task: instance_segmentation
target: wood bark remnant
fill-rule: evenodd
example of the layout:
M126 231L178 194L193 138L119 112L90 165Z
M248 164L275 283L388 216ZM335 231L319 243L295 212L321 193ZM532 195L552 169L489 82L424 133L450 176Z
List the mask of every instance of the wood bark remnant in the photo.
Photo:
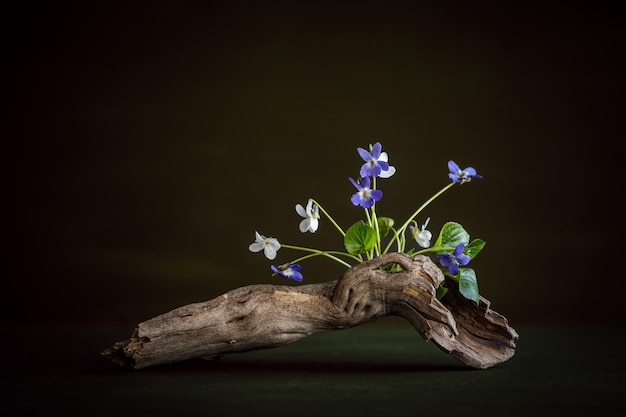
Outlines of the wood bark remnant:
M349 268L337 281L299 286L268 285L263 284L240 287L208 301L183 306L139 324L130 338L116 343L101 354L122 366L138 369L192 359L218 357L226 354L278 347L317 333L350 328L388 316L404 317L426 341L432 341L441 349L471 367L485 369L506 361L514 355L518 335L502 315L490 309L490 302L481 296L479 305L461 296L455 281L448 279L428 257L419 255L412 257L402 253L389 253ZM445 280L449 290L440 301L436 296L436 288ZM401 272L388 272L381 268L390 264L401 266Z

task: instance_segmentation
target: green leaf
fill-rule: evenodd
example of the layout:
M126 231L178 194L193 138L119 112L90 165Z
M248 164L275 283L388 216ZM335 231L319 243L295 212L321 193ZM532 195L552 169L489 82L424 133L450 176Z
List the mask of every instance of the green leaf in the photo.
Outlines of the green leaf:
M455 247L462 243L466 245L469 243L470 236L460 224L455 222L447 222L442 228L436 242L435 241L434 247Z
M448 288L442 283L443 284L439 285L436 291L436 296L438 300L441 300L445 295L448 291Z
M392 218L386 217L379 217L378 219L378 223L379 231L381 238L387 236L387 235L391 230L394 224L394 220Z
M346 232L344 239L344 246L349 253L353 255L358 255L373 249L376 243L376 233L374 229L362 221L359 221L351 226Z
M473 301L477 304L479 304L479 294L477 280L475 272L472 268L460 268L459 273L459 292L466 298Z
M464 253L470 256L470 259L473 259L484 247L486 243L483 240L479 239L475 239L465 248Z

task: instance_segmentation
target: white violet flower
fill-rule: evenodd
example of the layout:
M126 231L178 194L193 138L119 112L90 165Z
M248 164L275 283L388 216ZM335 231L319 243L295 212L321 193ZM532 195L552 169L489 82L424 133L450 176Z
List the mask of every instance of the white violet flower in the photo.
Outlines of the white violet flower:
M426 248L430 247L430 241L432 238L432 233L428 230L426 228L429 222L430 216L422 226L420 230L416 231L414 226L410 227L412 234L419 246Z
M271 260L275 259L277 255L277 251L279 250L281 246L279 242L276 238L267 238L255 231L256 241L249 245L249 250L253 252L258 252L263 250L266 257Z
M299 228L302 233L309 231L314 234L318 228L320 215L319 214L319 207L313 203L313 200L309 199L306 209L300 204L295 205L296 211L300 216L304 218L299 224Z

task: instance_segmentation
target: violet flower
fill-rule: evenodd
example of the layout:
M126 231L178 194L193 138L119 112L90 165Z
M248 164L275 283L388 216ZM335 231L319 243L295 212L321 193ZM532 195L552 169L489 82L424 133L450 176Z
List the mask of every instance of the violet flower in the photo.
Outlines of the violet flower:
M450 274L457 275L459 271L459 266L467 265L470 261L470 256L463 253L465 245L463 242L456 246L456 247L452 253L437 254L437 256L440 260L441 265L447 268Z
M259 252L263 250L266 257L271 260L275 259L277 255L277 251L280 249L281 245L277 239L272 237L268 238L264 236L257 232L255 232L256 241L249 245L249 250L253 252Z
M365 177L360 179L360 183L356 181L352 178L349 179L353 185L357 188L358 192L352 195L351 199L352 203L356 206L360 206L364 208L370 208L374 205L375 201L379 201L382 197L382 190L374 190L370 189L371 182L369 177Z
M376 177L387 178L391 176L395 173L396 169L388 164L388 157L386 152L382 152L382 145L377 141L373 146L371 152L359 147L357 150L362 159L365 161L360 170L360 175L362 178L370 176L371 177Z
M301 269L301 265L288 263L288 264L278 267L271 265L271 268L274 272L283 277L300 283L303 279L303 275L299 272Z
M469 182L473 178L482 178L482 176L478 175L476 170L472 167L468 167L462 170L460 168L454 161L450 160L448 163L448 167L450 172L448 175L450 179L454 182L459 183Z

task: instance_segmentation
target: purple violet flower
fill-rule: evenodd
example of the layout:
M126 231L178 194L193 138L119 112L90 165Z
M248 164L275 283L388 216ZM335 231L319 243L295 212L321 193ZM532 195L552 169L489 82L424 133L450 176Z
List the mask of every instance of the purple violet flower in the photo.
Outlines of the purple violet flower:
M370 178L366 176L360 179L360 183L356 181L352 178L348 178L351 182L358 190L358 192L352 195L351 199L352 203L356 206L360 206L364 208L370 208L374 205L375 201L379 201L382 197L382 190L374 190L370 189Z
M362 159L365 161L360 170L360 175L362 178L370 176L371 177L388 177L394 174L396 169L388 164L388 157L386 153L382 151L382 145L377 141L373 146L371 152L359 147L357 150Z
M301 269L301 265L288 263L279 267L275 267L274 265L271 265L271 268L274 272L283 277L300 283L303 279L303 275L299 272Z
M459 271L459 265L463 266L468 264L470 261L470 256L463 253L465 245L463 242L456 246L456 247L452 253L437 254L437 256L440 260L441 266L448 268L449 273L453 275L457 275Z
M476 170L472 167L468 167L462 170L460 168L454 161L450 160L448 163L448 167L450 172L448 175L450 179L454 182L459 183L469 182L473 178L482 178L482 176L478 175Z

